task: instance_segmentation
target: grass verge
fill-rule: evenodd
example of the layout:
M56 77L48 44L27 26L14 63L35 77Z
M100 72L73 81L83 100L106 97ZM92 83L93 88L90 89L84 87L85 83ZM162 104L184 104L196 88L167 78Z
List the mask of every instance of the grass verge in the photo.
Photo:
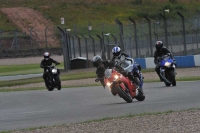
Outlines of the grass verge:
M0 92L6 92L15 91L19 91L34 90L46 90L46 89L45 85L44 87L35 87L23 88L25 87L17 88L9 88L9 89L7 88L3 89L5 88L0 89ZM93 84L89 84L87 83L83 85L71 85L67 86L67 85L61 87L64 88L70 88L83 87L96 86L100 86L102 85L98 82L99 83L94 82ZM200 80L200 77L180 77L175 79L177 80L175 81L195 81ZM159 82L161 81L158 80L148 80L144 81L144 83ZM22 84L26 82L27 84L28 82L28 81L20 80L21 82L22 83L18 85L24 85ZM6 84L9 84L9 82L6 82ZM0 83L1 86L4 83ZM9 87L15 86L13 85ZM1 87L5 87L7 86L3 86ZM16 83L18 82L16 81L15 81Z
M170 110L162 112L156 112L150 113L148 112L144 113L132 114L128 114L123 116L113 117L106 117L99 119L89 120L84 122L74 123L69 124L65 124L50 126L44 126L32 128L30 128L19 130L13 130L16 131L25 132L37 130L38 131L40 129L51 128L58 127L60 128L70 126L77 124L88 124L94 122L99 122L113 120L117 121L118 120L127 118L142 117L152 116L163 115L169 115L176 112L180 112L178 113L189 111L200 111L200 108L188 108L190 109L178 110L174 110L176 111ZM14 131L2 131L4 132L0 132L1 133L10 133Z
M33 74L42 73L43 71L44 70L40 68L40 64L25 64L21 65L4 65L0 66L0 76L11 76L18 75ZM64 63L59 64L61 65L56 66L57 68L62 69L64 68Z
M38 83L43 82L43 78L41 77L37 78L39 77L34 77L36 78L31 78L16 80L8 81L0 82L0 87L5 87L5 86L9 87L12 86L21 85L33 83ZM64 72L64 73L61 74L60 78L62 81L69 80L85 79L90 78L95 78L96 76L97 75L93 72L87 72L73 73L69 74ZM155 70L153 69L145 69L141 72L145 73L148 72L152 72ZM23 67L21 68L23 68L27 66L28 65L18 65ZM24 69L20 70L22 71Z

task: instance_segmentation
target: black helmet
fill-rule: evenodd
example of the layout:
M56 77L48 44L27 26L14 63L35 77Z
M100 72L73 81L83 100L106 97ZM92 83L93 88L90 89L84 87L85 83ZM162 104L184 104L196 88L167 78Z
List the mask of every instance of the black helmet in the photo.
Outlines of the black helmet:
M158 41L155 43L155 47L157 50L161 50L163 46L163 42L162 41Z
M50 58L50 53L49 52L45 52L44 55L44 59L47 60Z
M117 57L121 55L121 48L117 46L115 46L112 50L113 56Z
M102 58L98 55L97 55L93 57L92 61L94 66L96 67L100 66L98 65L102 63Z

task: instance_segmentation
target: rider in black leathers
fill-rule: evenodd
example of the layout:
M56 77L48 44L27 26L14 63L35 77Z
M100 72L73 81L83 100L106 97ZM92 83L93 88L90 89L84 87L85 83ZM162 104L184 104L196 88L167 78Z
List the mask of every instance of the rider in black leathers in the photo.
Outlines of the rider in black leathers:
M169 55L173 60L173 55L172 54L167 48L163 47L163 42L161 41L157 41L155 44L156 51L154 53L154 62L156 66L155 70L157 73L160 79L160 81L164 81L163 80L160 75L160 71L159 60L158 59L164 55Z
M97 68L96 73L98 78L100 78L100 81L104 88L105 88L106 85L105 84L103 79L104 75L104 71L108 68L113 68L113 67L117 68L118 71L122 74L127 77L134 82L138 82L136 81L135 80L135 79L132 73L130 72L125 71L121 66L117 65L117 63L113 61L108 60L104 61L102 59L99 55L97 55L93 57L92 61L94 66ZM112 92L113 95L117 95L115 94Z
M54 63L58 65L59 64L61 64L55 60L51 58L50 57L50 53L49 52L45 52L44 54L44 58L41 62L40 64L40 68L44 68L43 76L44 82L45 80L45 85L47 85L46 76L47 78L47 72L48 66L51 66L53 62ZM60 74L59 68L58 70L58 74Z

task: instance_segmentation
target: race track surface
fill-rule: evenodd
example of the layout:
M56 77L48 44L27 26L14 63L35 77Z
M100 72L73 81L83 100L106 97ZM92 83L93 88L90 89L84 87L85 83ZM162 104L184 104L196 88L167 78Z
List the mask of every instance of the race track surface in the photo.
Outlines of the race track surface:
M139 102L134 99L132 103L127 103L121 98L117 96L113 96L108 89L104 89L101 86L63 89L60 91L56 90L52 92L48 92L47 90L27 91L9 92L0 92L0 131L29 128L33 127L57 125L67 123L74 123L103 118L106 117L113 117L131 114L136 114L148 112L161 112L171 110L180 110L200 107L200 90L199 88L200 84L199 80L194 82L177 82L177 87L165 87L163 83L144 83L144 90L146 98L143 102Z

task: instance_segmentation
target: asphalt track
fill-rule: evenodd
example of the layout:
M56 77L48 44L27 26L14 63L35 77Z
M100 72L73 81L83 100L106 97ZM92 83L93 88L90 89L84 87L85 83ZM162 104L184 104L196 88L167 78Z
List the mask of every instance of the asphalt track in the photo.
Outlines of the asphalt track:
M62 124L69 123L74 123L103 118L106 117L113 117L125 115L130 114L135 114L149 112L161 112L171 110L180 110L200 107L200 81L196 81L192 82L177 82L177 87L165 87L163 83L144 83L144 90L146 98L143 102L139 102L134 99L133 103L127 103L121 98L117 96L113 96L108 89L104 89L100 86L96 87L91 87L73 88L63 89L60 91L56 90L52 92L48 92L47 90L27 91L9 92L0 92L0 131L5 131L9 130L20 129L43 126L49 126Z

